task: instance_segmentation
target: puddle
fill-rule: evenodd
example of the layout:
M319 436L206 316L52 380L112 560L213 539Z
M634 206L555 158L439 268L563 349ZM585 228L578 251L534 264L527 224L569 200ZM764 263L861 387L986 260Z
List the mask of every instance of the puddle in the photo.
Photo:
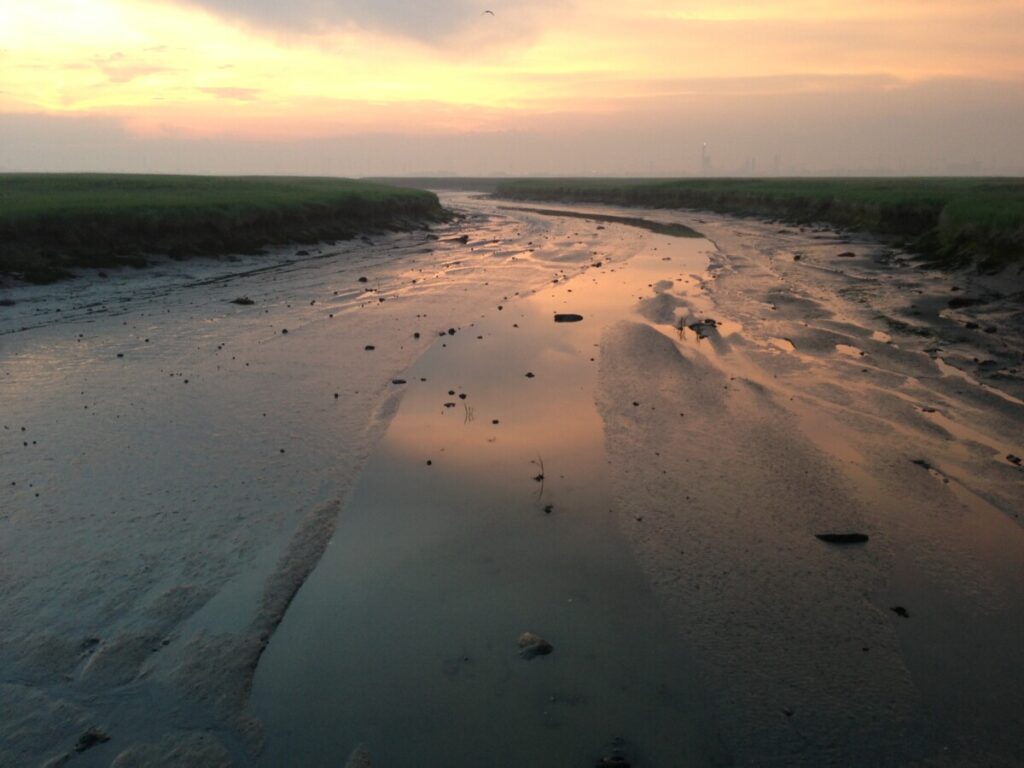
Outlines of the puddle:
M597 346L604 326L628 316L664 272L664 257L670 256L689 272L704 269L703 242L650 235L609 222L606 233L619 244L615 270L590 269L575 279L553 284L435 343L402 378L409 382L400 407L340 516L334 541L298 595L260 662L253 698L266 727L267 747L260 764L342 764L359 743L383 766L594 765L619 738L634 765L707 765L719 755L712 714L681 639L671 630L626 542L610 504L603 426L594 402ZM527 661L518 656L517 640L528 631L552 643L554 653ZM555 323L555 314L582 314L580 322ZM642 251L624 263L623 243Z
M853 346L844 344L836 344L835 347L838 352L847 356L859 358L865 355L861 350Z

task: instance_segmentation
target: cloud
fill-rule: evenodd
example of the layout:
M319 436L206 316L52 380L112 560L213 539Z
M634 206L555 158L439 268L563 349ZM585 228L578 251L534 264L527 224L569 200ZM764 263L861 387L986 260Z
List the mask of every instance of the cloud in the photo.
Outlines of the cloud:
M545 8L552 9L565 3L561 0L543 2L537 0L415 0L289 0L178 0L183 3L201 7L220 16L276 31L315 34L351 27L410 38L432 45L446 43L467 32L479 32L485 37L519 37L535 29L536 12ZM492 9L493 15L483 13Z
M1024 85L980 80L939 79L892 88L775 94L714 93L640 99L626 110L599 116L569 111L538 116L509 127L500 118L469 131L463 119L471 114L442 104L380 107L381 114L366 115L362 124L339 125L311 104L282 111L283 119L319 124L323 131L296 134L287 120L275 138L231 130L241 111L212 102L203 105L200 124L210 126L206 115L220 115L226 130L202 135L183 127L172 108L150 116L160 123L145 131L136 130L137 114L127 110L119 116L0 114L0 166L15 170L126 170L148 172L255 173L364 175L409 174L431 170L467 174L686 174L700 170L700 147L707 140L716 173L750 173L752 160L756 171L773 173L776 165L786 174L812 173L911 174L980 172L1004 174L1024 174L1018 127L1024 123ZM379 130L382 115L388 125L411 127L386 133ZM362 117L367 108L353 103L348 111ZM427 122L436 125L430 132L419 128ZM438 125L446 117L449 128Z
M100 69L111 83L120 84L127 83L139 78L158 73L170 71L168 67L126 63L124 53L117 52L108 56L93 58L93 64Z
M247 88L241 87L204 87L198 89L202 92L216 97L220 99L225 99L239 101L253 101L259 98L262 93L260 89Z

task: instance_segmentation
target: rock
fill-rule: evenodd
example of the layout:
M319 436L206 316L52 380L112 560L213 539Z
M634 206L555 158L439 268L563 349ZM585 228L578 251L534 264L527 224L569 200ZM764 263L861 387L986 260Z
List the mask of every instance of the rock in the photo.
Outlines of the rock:
M909 613L905 607L901 606L894 606L889 609L897 615L903 618L909 618Z
M237 305L241 305L245 306L254 305L255 301L250 298L246 296L238 297L234 299L229 302Z
M701 340L709 337L716 332L717 326L717 322L712 319L708 319L699 323L694 323L688 326Z
M392 384L395 385L403 385L407 383L407 381L403 379L397 378L392 380Z
M535 374L531 372L528 372L525 374L526 378L534 378L535 376Z
M1017 466L1021 466L1024 461L1022 458L1017 456L1013 454L1009 454L1006 456L1006 460L1013 464Z
M932 469L932 465L926 460L922 459L917 459L912 461L912 463L925 469L928 470Z
M954 297L947 302L947 307L954 309L962 308L979 305L985 303L981 299L969 297Z
M353 751L345 764L344 768L372 768L372 762L370 753L363 745L359 745Z
M298 256L309 256L310 254L308 250L298 250L295 255Z
M548 642L542 638L530 632L524 632L520 637L518 642L519 648L519 654L523 659L530 660L538 656L550 655L553 651L553 646Z
M110 741L110 736L100 729L95 728L91 728L80 736L74 750L78 753L84 752L99 744Z
M358 278L358 282L361 283L366 283L368 282L368 278L364 276Z
M582 315L569 313L567 314L554 314L554 322L559 323L573 323L582 321L583 319Z
M364 348L365 351L371 351L375 350L375 346L373 345L366 345Z
M837 254L837 258L852 258L857 257L855 253L847 251Z
M595 763L595 768L606 768L609 766L614 766L618 768L630 768L631 764L626 755L626 749L627 743L625 739L621 737L616 737L610 742L608 753Z
M822 534L816 534L816 538L824 542L832 544L855 544L864 543L869 540L869 536L861 533L826 533Z

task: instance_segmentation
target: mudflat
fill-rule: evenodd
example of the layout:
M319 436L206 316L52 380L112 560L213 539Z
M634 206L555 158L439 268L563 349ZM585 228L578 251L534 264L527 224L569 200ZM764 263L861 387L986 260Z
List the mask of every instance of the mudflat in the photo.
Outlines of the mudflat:
M1024 379L1020 276L922 270L898 250L821 226L802 229L714 215L577 205L537 213L471 194L444 193L441 202L464 216L421 231L231 263L194 261L153 271L10 290L0 311L0 555L1 762L83 765L532 765L1014 765L1024 758L1024 530Z

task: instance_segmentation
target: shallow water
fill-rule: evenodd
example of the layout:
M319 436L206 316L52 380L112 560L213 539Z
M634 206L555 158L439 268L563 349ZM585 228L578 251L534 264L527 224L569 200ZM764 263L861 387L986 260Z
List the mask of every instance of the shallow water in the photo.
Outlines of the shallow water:
M406 766L443 763L449 766L587 764L611 753L617 738L637 765L707 765L722 756L708 702L682 644L654 598L612 514L601 421L595 406L596 348L606 325L628 315L656 278L664 278L666 257L679 274L703 271L707 242L646 235L611 223L600 234L602 267L536 293L436 341L403 378L408 392L343 511L332 546L298 596L264 656L255 681L255 702L269 732L262 764L340 764L362 742L381 765ZM541 635L555 646L553 654L526 661L518 656L517 639L526 630ZM553 323L554 313L579 313L581 323Z
M732 245L670 238L616 225L556 218L546 247L586 254L603 265L504 306L435 343L406 374L405 398L343 511L332 546L291 607L257 671L254 700L267 728L266 766L297 759L319 765L341 762L360 743L383 765L420 765L443 757L445 765L587 765L618 749L636 765L758 764L766 756L791 764L900 763L945 751L981 755L980 734L1019 719L1014 672L997 686L952 676L940 683L935 670L978 642L986 659L1002 656L1022 634L1014 611L970 608L971 596L997 594L1003 605L1021 595L1024 536L1010 520L1020 508L1002 451L1018 443L975 408L992 408L987 384L959 394L930 388L942 378L916 344L872 327L870 314L844 299L849 276L811 257L799 267L840 283L839 296L810 281L796 291L785 273L766 276L770 303L758 303L758 261L749 277ZM687 397L688 381L644 380L668 360L662 352L603 384L603 419L595 406L602 355L621 359L608 334L625 319L667 336L698 378L721 381L710 401ZM872 530L872 546L850 560L824 550L812 534L828 525ZM917 451L947 458L936 489L912 491ZM916 403L941 401L956 419L921 414L961 439L948 445L927 438ZM527 662L517 657L516 638L528 630L553 643L554 654ZM890 625L889 602L910 601L930 615L908 626ZM985 627L984 640L957 632L966 620ZM993 754L1014 754L1014 738L994 739ZM680 421L672 406L719 416ZM554 324L557 312L583 314L581 324ZM734 235L747 244L764 235L752 225ZM622 448L612 424L632 418ZM879 418L894 432L887 445L878 442ZM929 513L936 505L954 515L940 525ZM456 197L456 204L487 210L487 203ZM502 210L490 214L531 220L533 214ZM887 467L901 451L910 470ZM972 713L952 700L957 684ZM959 734L949 723L972 722Z
M0 720L0 763L37 764L70 752L85 727L99 722L114 738L73 759L80 765L139 764L144 751L212 741L237 763L342 765L355 744L366 744L377 765L588 765L618 749L636 765L1018 764L1024 757L1024 622L1024 471L1009 458L1023 455L1022 327L1007 299L951 312L952 289L985 294L970 278L907 268L873 242L856 243L857 259L838 258L838 237L778 231L777 225L681 212L586 209L690 224L710 240L679 240L624 225L516 211L471 194L445 198L467 217L437 229L345 244L323 254L182 265L12 292L16 306L0 308L0 606L0 698L17 717ZM287 612L258 666L252 700L267 739L263 755L247 712L254 622L278 563L313 568L320 549L294 563L287 556L309 514L326 502L343 501L332 543ZM871 542L852 549L829 548L814 535L829 530L868 532ZM525 661L516 641L527 630L553 643L553 654ZM554 313L580 313L580 323L553 323ZM252 308L227 303L250 294Z

